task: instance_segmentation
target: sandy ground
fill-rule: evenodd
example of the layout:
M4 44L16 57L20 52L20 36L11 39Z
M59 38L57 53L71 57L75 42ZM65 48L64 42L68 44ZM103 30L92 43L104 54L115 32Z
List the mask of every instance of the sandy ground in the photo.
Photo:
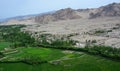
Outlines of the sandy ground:
M119 27L120 23L120 17L106 17L102 18L90 19L85 18L73 20L69 20L61 21L53 22L46 24L40 24L27 26L27 27L22 29L25 31L36 32L40 32L45 31L42 33L48 33L58 35L65 35L73 33L77 33L80 34L72 37L71 37L72 39L77 40L81 42L85 42L87 40L97 40L97 44L99 44L111 46L116 47L120 47L120 25ZM90 34L92 31L92 33L96 30L111 30L113 31L100 35L102 34L98 35ZM116 27L118 28L115 28Z

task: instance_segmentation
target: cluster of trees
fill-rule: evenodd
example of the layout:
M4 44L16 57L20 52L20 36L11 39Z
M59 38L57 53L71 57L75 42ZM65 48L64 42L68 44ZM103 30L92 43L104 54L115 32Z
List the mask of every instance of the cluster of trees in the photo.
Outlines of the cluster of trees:
M1 59L4 55L1 51L0 53L0 57Z
M105 57L113 59L120 60L120 48L115 48L108 46L88 46L84 48L87 52L95 55L99 55Z
M58 38L52 35L48 34L42 34L39 36L39 40L36 40L36 42L37 46L42 45L47 46L60 47L70 47L75 45L77 41L72 40L69 38L60 37L62 38L58 37L60 38Z
M54 46L59 46L57 47L61 46L66 47L70 47L74 45L75 45L76 42L72 40L64 40L66 41L62 40L56 39L58 40L56 40L50 43L52 44L49 45Z
M0 26L0 35L1 39L5 41L12 42L12 43L11 47L15 47L13 48L24 46L33 46L35 41L35 40L32 36L31 38L31 34L30 36L29 33L19 31L21 30L19 29L25 26L22 25L18 26L14 25L15 26Z

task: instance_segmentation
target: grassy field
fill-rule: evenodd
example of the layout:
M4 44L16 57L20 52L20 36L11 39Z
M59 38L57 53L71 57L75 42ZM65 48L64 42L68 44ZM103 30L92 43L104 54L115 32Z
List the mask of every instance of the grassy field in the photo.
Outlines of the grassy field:
M0 50L4 50L2 49L9 47L9 45L12 43L6 42L0 42Z
M0 63L0 71L120 71L120 62L118 62L106 59L101 57L89 55L81 52L66 51L54 49L42 48L34 48L31 47L27 48L16 48L17 52L8 54L5 55L9 58L4 59L7 60L17 60L22 58L25 57L32 55L40 57L43 59L48 61L48 63L46 63L35 65L29 65L22 63ZM53 64L55 63L53 62L58 62L57 64ZM53 63L51 63L52 61Z
M51 60L58 59L63 56L66 55L60 52L62 51L53 49L39 48L34 48L30 47L28 48L18 48L14 51L18 51L16 52L11 54L7 54L6 56L7 58L3 60L6 61L10 61L14 60L12 61L20 60L25 57L33 56L42 58L44 60L50 61Z

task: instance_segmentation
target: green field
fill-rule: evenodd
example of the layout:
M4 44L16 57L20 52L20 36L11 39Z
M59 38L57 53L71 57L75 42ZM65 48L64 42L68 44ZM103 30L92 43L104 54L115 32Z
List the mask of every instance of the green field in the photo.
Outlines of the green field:
M0 42L0 50L1 50L5 48L9 47L10 43L8 42Z
M6 56L7 58L3 60L6 61L15 61L18 60L16 61L20 60L25 57L31 57L29 56L39 57L44 60L50 61L51 60L58 59L63 56L66 55L60 52L62 51L54 49L38 48L34 48L30 47L28 48L19 48L12 50L14 51L10 50L12 51L10 52L18 51L14 53L10 53L10 55L8 51L7 53L9 54L6 54Z
M0 63L0 71L120 71L120 62L118 62L110 60L100 57L86 54L81 52L67 51L59 50L55 49L41 48L34 48L31 47L27 48L15 48L17 49L12 51L16 51L16 50L18 51L14 53L10 53L6 54L7 59L3 59L3 61L5 60L12 61L19 60L23 58L23 57L34 56L41 57L41 59L46 60L49 62L35 65L29 65L21 62L15 63Z

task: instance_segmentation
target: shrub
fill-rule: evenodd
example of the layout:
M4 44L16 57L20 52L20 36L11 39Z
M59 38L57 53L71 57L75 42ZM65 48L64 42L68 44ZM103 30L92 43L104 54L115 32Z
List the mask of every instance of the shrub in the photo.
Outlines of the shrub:
M33 65L36 64L46 63L47 61L41 59L41 57L33 56L28 56L24 58L23 58L22 62L24 62L24 63Z
M103 30L98 30L94 32L96 33L94 34L105 33L105 31Z
M0 57L1 59L4 55L1 51L0 53Z
M96 40L92 40L91 43L97 43L97 41Z

